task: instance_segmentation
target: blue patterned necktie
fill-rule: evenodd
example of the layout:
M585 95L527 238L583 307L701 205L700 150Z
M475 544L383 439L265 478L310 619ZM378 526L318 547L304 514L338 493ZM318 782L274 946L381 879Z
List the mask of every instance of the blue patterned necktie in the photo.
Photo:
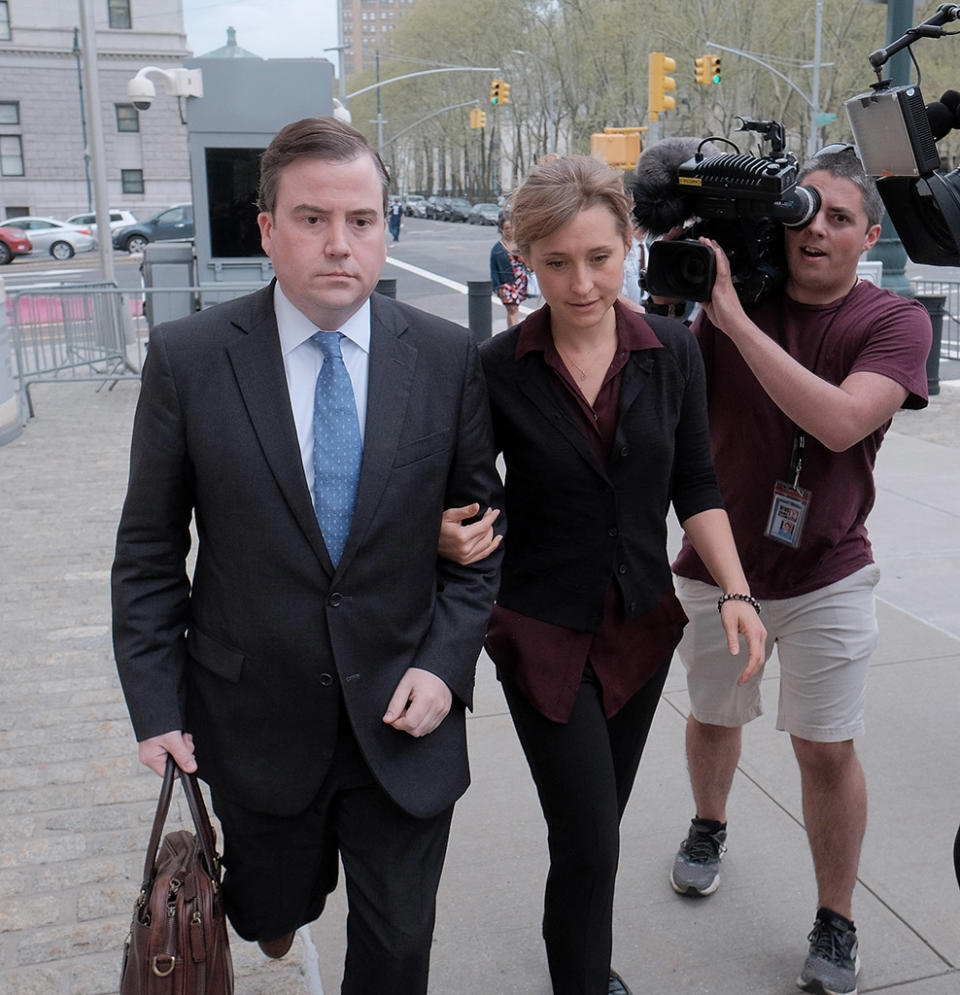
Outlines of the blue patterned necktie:
M323 363L316 382L314 404L314 503L318 521L334 567L338 564L350 529L362 456L362 448L353 386L341 354L342 333L320 331L311 336L323 355Z

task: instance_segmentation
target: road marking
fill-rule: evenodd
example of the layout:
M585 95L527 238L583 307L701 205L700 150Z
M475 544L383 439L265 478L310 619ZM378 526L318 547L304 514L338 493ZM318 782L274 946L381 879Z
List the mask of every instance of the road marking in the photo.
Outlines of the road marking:
M441 285L464 295L468 293L467 285L454 281L411 264L388 256L387 262L423 278ZM518 310L529 315L534 309L521 304ZM491 294L491 300L498 303L502 303L495 294Z
M468 291L467 285L454 281L392 257L388 257L387 262L421 277L444 286L465 295Z

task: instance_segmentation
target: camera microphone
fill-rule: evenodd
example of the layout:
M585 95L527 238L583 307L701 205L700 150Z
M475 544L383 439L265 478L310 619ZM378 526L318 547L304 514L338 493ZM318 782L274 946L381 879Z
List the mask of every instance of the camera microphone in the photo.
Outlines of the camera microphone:
M932 134L935 142L948 134L952 129L960 127L960 92L953 90L947 90L941 96L939 100L926 105L925 110Z
M637 223L651 235L661 235L682 224L694 213L688 199L677 185L679 166L694 157L702 144L702 139L691 137L671 137L662 139L644 149L638 158L634 176L630 185L634 201L633 213Z

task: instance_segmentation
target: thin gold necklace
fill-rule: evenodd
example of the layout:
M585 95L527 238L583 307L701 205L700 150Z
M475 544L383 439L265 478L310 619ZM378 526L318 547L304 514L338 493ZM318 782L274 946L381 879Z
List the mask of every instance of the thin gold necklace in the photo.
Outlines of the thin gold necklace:
M562 361L566 364L572 364L579 373L582 382L588 378L588 374L586 370L570 358L563 355L558 349L557 351Z

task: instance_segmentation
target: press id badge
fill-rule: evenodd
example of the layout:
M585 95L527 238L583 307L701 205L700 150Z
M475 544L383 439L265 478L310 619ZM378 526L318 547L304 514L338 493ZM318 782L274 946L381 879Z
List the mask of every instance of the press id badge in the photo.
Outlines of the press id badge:
M782 481L778 481L775 486L770 514L764 535L793 548L797 548L800 542L807 514L812 497L812 492L798 486L792 486Z

